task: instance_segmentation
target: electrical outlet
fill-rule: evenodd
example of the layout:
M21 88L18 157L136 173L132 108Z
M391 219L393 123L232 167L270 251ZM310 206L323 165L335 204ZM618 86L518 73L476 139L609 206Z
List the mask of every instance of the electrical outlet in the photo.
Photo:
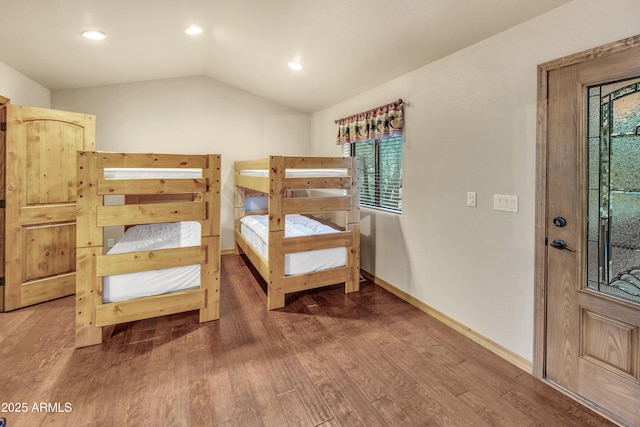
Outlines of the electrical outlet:
M475 192L467 192L467 206L470 207L476 207L477 205L477 193Z
M113 238L109 238L108 240L107 238L107 246L108 248L112 248L113 247L115 243Z

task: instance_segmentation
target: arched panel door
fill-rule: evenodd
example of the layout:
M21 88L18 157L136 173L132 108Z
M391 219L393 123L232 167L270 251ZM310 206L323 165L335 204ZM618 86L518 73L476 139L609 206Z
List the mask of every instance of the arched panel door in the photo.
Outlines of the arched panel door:
M78 150L95 150L95 116L8 104L6 110L6 215L5 246L5 310L7 311L75 293L75 229L76 207L76 154Z

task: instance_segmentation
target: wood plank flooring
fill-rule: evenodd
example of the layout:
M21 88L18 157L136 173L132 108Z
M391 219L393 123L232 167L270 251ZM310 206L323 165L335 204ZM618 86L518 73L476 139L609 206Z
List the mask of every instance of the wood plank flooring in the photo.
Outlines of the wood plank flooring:
M221 320L199 325L197 311L120 325L106 329L103 345L74 350L74 298L69 297L0 315L0 402L8 427L57 426L490 426L611 426L601 417L370 282L362 282L361 292L345 295L343 285L288 296L286 308L267 313L265 293L240 256L225 255L222 262Z

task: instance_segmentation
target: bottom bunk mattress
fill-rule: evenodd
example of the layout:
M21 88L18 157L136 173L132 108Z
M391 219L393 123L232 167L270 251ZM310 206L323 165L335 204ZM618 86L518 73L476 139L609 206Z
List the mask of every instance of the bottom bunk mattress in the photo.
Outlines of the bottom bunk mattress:
M121 301L199 287L200 283L200 265L185 266L108 276L103 277L103 303ZM108 254L115 254L193 246L201 246L200 227L200 222L189 221L183 222L150 224L134 226L128 229L119 241L109 250Z
M285 255L285 275L293 275L325 270L346 265L347 257L347 250L343 247L325 249L294 253ZM262 258L268 261L268 215L249 215L241 218L241 233L252 247L257 251ZM298 214L288 214L285 221L285 237L293 237L333 233L337 232L336 229L308 217Z

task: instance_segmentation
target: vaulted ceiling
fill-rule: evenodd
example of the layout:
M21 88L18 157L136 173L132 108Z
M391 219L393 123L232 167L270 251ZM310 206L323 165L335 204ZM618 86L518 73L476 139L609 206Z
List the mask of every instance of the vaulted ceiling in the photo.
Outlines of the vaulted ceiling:
M564 0L170 0L0 0L0 61L13 68L52 91L111 84L197 75L205 75L302 112L314 112L339 102L569 2ZM101 41L85 40L80 34L85 28L107 32L108 38ZM190 25L200 26L205 31L195 37L183 32ZM301 71L292 71L286 64L293 59L299 60L305 68Z

